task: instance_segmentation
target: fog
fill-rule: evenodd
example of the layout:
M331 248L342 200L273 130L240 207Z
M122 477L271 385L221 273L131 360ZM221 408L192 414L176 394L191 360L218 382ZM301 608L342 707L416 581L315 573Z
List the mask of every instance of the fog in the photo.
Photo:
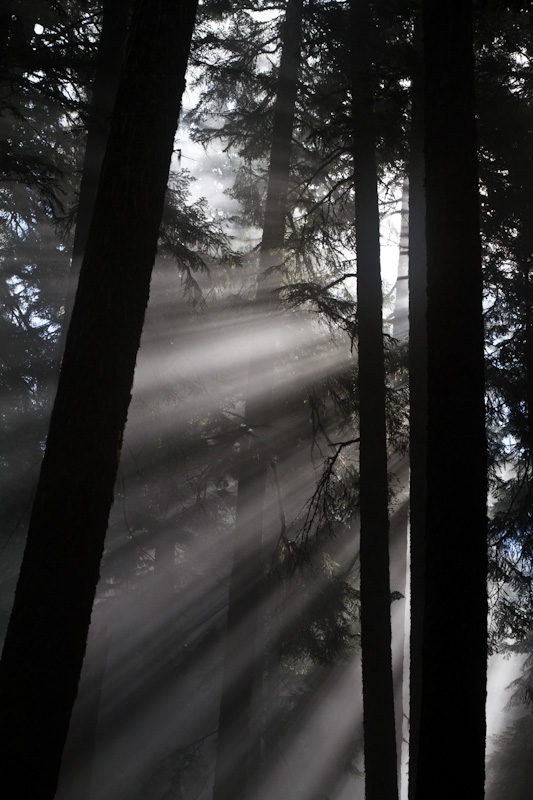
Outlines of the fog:
M298 132L304 174L293 193L294 215L286 214L286 251L264 254L253 192L263 204L268 171L266 153L255 158L249 210L231 193L238 170L251 164L223 140L204 146L192 132L199 88L191 71L176 139L166 213L180 225L164 224L154 270L82 675L62 764L57 800L361 800L365 797L359 577L359 425L355 256L353 248L353 205L351 153L343 139L330 175L316 178L329 155ZM65 216L54 222L22 185L12 191L0 216L4 348L0 376L3 454L0 631L3 637L9 618L61 359L60 346L80 168L76 154L65 193ZM387 384L392 660L400 800L408 800L411 595L408 342L409 338L409 187L402 158L395 151L395 165L380 164L381 264ZM505 634L494 645L487 672L487 799L510 787L509 800L525 800L530 758L521 742L531 743L528 645L518 652L515 637ZM331 193L332 231L320 239L321 216L308 229L306 220ZM491 598L501 590L510 607L520 593L492 571ZM459 671L461 654L451 651L443 631L442 659ZM279 56L266 49L259 64L275 70ZM213 114L203 125L216 130L223 122ZM276 19L279 12L266 12L257 19ZM499 400L506 423L512 412ZM496 306L487 290L486 312ZM511 453L519 440L507 433ZM248 791L231 793L239 780ZM450 531L450 546L462 550ZM443 771L451 768L443 752Z
M241 640L259 636L265 650L252 666L244 661L250 652L232 654L237 684L248 669L256 670L253 725L261 728L260 765L254 779L253 800L287 797L293 800L364 798L362 751L362 706L357 603L348 603L343 612L355 637L349 646L332 655L330 665L315 663L306 648L306 625L321 626L308 618L324 600L324 584L336 575L358 589L357 514L317 521L323 510L311 502L334 442L353 437L325 406L320 424L331 429L314 430L305 390L320 388L354 370L354 357L347 337L321 324L309 310L228 309L226 290L203 312L193 312L182 296L178 271L160 263L154 274L151 299L137 369L116 494L80 690L66 752L58 800L159 800L165 798L208 800L212 797L221 693L229 583L232 566L246 551L246 543L233 544L239 455L248 434L244 420L246 402L268 407L268 443L276 458L270 469L264 498L255 498L248 526L261 530L266 585L257 600L263 630L257 633L257 608L248 608ZM405 596L393 602L393 656L396 686L398 740L401 753L401 798L407 798L408 685L408 467L404 456L396 455L390 465L394 495L391 505L391 589ZM518 672L517 663L493 657L489 664L488 737L502 732L518 712L504 710L510 694L505 689ZM343 451L344 468L355 467L357 452L353 444ZM307 550L286 570L291 552L307 538ZM255 382L251 383L250 363L253 359Z

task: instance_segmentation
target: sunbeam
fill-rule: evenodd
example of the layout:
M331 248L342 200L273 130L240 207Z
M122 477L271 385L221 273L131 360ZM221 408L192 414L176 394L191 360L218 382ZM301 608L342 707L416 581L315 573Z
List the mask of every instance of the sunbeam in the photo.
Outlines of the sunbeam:
M531 203L533 114L531 86L532 41L524 4L444 2L418 4L287 0L279 4L194 0L60 0L51 4L10 4L0 31L0 532L1 576L0 747L5 763L4 780L22 800L422 800L445 800L468 784L471 800L525 800L530 796L533 692L533 433L533 327Z

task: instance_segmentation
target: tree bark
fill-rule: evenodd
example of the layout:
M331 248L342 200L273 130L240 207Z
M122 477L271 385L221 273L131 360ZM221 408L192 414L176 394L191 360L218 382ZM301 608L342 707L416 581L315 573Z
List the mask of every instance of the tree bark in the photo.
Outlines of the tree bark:
M525 391L526 405L526 421L527 429L526 440L528 468L531 475L533 468L533 348L532 289L530 277L530 261L522 266L522 273L524 304L524 345L525 353L524 358L526 389ZM531 252L531 246L527 249Z
M229 599L213 800L245 800L250 794L260 758L257 711L254 707L254 683L263 671L261 637L264 610L263 595L264 571L263 556L263 512L269 464L270 391L273 385L274 343L269 358L258 363L251 355L245 416L247 435L241 446L232 572L230 578ZM254 313L261 316L272 310L274 299L272 292L275 270L281 267L288 193L290 184L290 163L300 58L303 0L289 0L282 32L282 49L275 106L264 223L260 252L260 263ZM265 373L270 385L259 394L258 389L263 383Z
M367 0L351 0L353 83L352 92L357 265L359 405L360 421L360 497L361 619L365 761L365 795L368 800L397 800L398 794L391 641L387 451L385 407L385 379L382 316L382 295L380 265L380 238L370 53L368 41L370 33L370 14Z
M439 3L425 2L423 8L425 86L425 161L427 261L428 411L425 598L422 661L421 719L416 792L416 800L442 800L458 789L474 800L484 797L485 718L487 638L487 596L486 444L484 410L484 372L481 259L475 116L472 4L463 0L445 0ZM451 765L448 779L435 779L442 771L443 753Z
M411 119L409 165L409 359L409 395L410 417L409 452L410 472L410 513L409 524L410 558L409 723L409 799L413 800L416 779L420 710L421 664L424 593L427 433L427 338L426 321L427 299L427 261L426 257L423 134L423 90L421 18L415 32L415 67L411 79Z
M80 185L71 263L71 269L69 274L59 352L63 352L81 266L87 241L98 184L109 132L109 127L116 96L124 52L131 2L127 0L105 0L103 10L102 26L90 105L82 176Z
M22 800L52 800L56 789L60 762L82 664L117 469L155 253L196 8L196 0L140 0L136 4L105 157L69 330L47 444L31 516L28 538L0 668L0 747L4 760L3 778Z

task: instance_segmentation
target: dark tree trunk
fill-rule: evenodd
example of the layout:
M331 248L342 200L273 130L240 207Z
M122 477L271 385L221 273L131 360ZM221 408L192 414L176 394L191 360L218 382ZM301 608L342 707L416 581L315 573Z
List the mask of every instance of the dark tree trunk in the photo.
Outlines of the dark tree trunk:
M249 372L249 393L245 410L246 440L242 440L238 488L233 563L230 579L229 599L213 800L244 800L249 797L259 760L258 722L254 715L254 684L263 671L262 662L261 630L263 622L263 512L269 464L270 391L273 382L274 349L273 345L271 357L258 363L252 356ZM276 274L275 269L281 266L288 192L290 184L290 163L300 57L303 0L289 0L282 35L282 50L274 115L265 215L260 257L260 266L254 312L260 316L272 310L274 299L272 289ZM266 374L270 389L258 392Z
M526 387L525 395L526 401L526 422L527 428L526 443L529 475L533 473L533 331L532 304L531 300L532 290L530 278L530 263L529 261L522 266L522 270L524 303L524 339L525 355L524 359Z
M385 375L383 342L379 223L371 67L369 47L370 22L368 0L352 0L353 98L354 169L356 210L359 399L360 419L361 610L364 732L365 748L365 791L367 800L397 800L398 795L391 643L387 453L385 410Z
M481 261L474 96L474 69L471 3L460 0L424 3L426 234L427 248L428 422L425 604L422 655L422 697L416 794L417 800L445 800L453 791L466 792L472 800L484 797L485 718L487 638L487 596L486 444L484 410L484 376ZM441 778L444 753L451 769L448 778Z
M300 62L302 30L303 0L288 0L285 20L281 34L283 41L279 70L278 86L275 105L269 171L269 175L261 249L263 253L272 251L279 260L285 237L285 223L287 211L287 198L290 185L290 165Z
M80 186L71 264L65 303L65 311L59 351L63 352L83 256L85 250L102 164L104 158L110 123L117 91L126 38L131 0L104 0L102 27L89 112L83 170Z
M0 667L0 748L4 761L3 778L21 800L52 800L55 793L62 752L81 670L102 552L146 305L186 68L197 0L139 0L135 7L131 35L120 83L63 361L44 459L33 507L27 543Z
M423 96L421 21L418 26L420 35L416 35L415 72L412 76L409 170L409 388L410 423L409 457L410 465L410 603L409 736L409 799L413 800L416 779L420 710L422 629L423 625L425 540L427 413L427 333L426 329L427 277L423 140Z

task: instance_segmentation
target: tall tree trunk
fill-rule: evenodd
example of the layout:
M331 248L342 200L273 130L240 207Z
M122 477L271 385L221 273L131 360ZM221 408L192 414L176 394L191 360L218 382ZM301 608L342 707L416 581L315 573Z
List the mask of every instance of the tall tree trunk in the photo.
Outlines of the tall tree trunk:
M485 717L487 638L487 598L486 441L484 411L484 371L481 262L474 93L474 65L471 3L461 0L447 0L423 3L425 87L425 176L426 193L428 384L427 500L424 628L423 632L421 713L416 796L420 800L447 798L458 787L474 800L484 797ZM440 779L444 752L451 766L450 780ZM443 646L452 657L443 657Z
M524 339L525 355L524 359L526 386L525 396L526 400L526 413L527 435L526 442L529 474L533 474L533 329L533 319L531 298L532 292L532 288L530 278L530 261L527 261L522 267L522 273L524 304Z
M109 127L116 96L124 52L131 0L104 0L102 26L91 98L82 176L80 186L71 264L65 303L65 311L59 350L60 354L63 352L80 270L87 241L97 189L109 131Z
M259 671L256 661L264 655L260 651L260 629L263 623L263 512L269 463L268 431L270 412L269 388L259 394L258 390L267 372L267 381L273 382L272 372L274 349L266 362L254 360L252 353L249 374L249 392L245 410L245 423L248 434L241 446L232 573L230 577L229 599L213 800L244 800L248 796L259 759L259 740L253 706L254 687ZM271 310L274 269L281 266L288 192L290 183L290 161L300 58L303 0L289 0L282 32L282 49L274 117L264 224L260 255L260 269L254 311L261 316Z
M423 137L423 91L421 19L417 25L418 31L415 35L415 71L411 77L411 118L409 166L409 393L410 419L409 455L410 467L410 516L409 523L410 557L409 726L409 799L413 800L415 788L419 732L420 706L422 632L423 624L426 492L427 408L427 342L426 319L427 265L425 231L425 207Z
M359 403L360 409L360 503L361 611L364 733L365 747L365 791L367 800L397 800L398 795L391 643L387 454L385 410L385 379L382 316L382 295L380 265L380 244L371 65L369 48L370 18L368 0L352 0L353 120L357 266Z
M114 486L155 253L196 8L196 0L140 0L136 3L128 49L120 83L69 331L47 443L31 517L28 538L0 668L0 749L4 759L3 778L21 800L51 800L55 794L61 757L80 674Z

